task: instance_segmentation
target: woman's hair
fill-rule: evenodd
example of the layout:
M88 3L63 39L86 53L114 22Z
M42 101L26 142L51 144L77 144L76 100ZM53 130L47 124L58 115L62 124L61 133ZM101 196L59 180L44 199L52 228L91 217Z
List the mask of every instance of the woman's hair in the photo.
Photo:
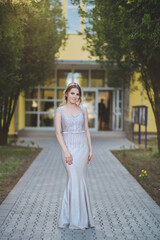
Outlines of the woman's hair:
M68 97L67 98L67 93L73 88L77 88L79 92L79 101L78 106L80 104L82 100L81 97L81 88L78 83L74 82L73 82L69 84L68 84L66 88L63 93L64 95L64 102L61 104L59 105L65 105L63 104L67 103Z

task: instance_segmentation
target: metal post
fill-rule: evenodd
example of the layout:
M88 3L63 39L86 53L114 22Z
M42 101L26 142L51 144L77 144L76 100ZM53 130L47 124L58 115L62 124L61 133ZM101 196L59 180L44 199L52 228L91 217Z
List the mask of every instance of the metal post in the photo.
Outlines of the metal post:
M147 124L145 127L145 148L147 148Z
M134 122L132 122L132 141L134 141Z
M147 124L148 118L147 120L148 112L148 107L146 107L145 110L145 148L147 148Z
M14 135L17 136L18 134L18 128L17 130L18 122L18 100L15 108L15 115L14 128L15 126Z
M141 125L139 123L139 128L138 139L138 143L141 144Z

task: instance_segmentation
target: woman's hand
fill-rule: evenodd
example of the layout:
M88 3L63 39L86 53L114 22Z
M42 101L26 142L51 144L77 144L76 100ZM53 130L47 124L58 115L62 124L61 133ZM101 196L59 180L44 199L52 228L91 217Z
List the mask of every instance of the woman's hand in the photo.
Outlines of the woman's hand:
M67 162L70 166L72 163L72 156L69 152L65 152L65 158L66 164Z
M92 151L89 151L88 162L89 163L92 159L93 156Z

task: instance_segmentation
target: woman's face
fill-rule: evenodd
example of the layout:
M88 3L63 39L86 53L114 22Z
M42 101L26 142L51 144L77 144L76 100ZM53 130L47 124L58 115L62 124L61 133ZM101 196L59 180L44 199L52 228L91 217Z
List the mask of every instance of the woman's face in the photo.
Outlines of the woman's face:
M71 88L71 89L67 94L67 98L68 96L67 102L74 103L78 102L78 101L80 97L79 90L76 88Z

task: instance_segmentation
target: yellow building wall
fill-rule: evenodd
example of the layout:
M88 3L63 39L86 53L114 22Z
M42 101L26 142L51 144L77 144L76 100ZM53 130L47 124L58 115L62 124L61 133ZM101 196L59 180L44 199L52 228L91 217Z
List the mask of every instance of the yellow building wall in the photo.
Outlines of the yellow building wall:
M88 51L85 51L81 49L86 46L86 41L84 38L86 37L83 35L73 34L69 34L66 42L66 46L65 47L61 47L59 52L57 55L58 59L63 60L95 60L96 58L91 57ZM66 18L66 8L67 0L62 0L63 14ZM85 25L81 24L81 31L83 34L84 30L84 26ZM82 2L82 7L83 9L84 5ZM81 19L82 21L82 18Z
M24 93L21 93L18 99L17 106L18 106L17 113L17 130L20 130L24 128L25 126L25 102ZM15 133L15 112L14 115L13 115L9 129L9 135L14 135Z
M70 34L69 36L68 34L68 38L66 42L66 46L65 47L61 47L58 55L58 59L63 60L96 60L96 58L91 57L88 51L84 50L81 49L86 46L86 41L83 37L83 35Z
M156 125L155 123L155 119L151 105L149 101L145 90L141 84L137 79L138 79L138 74L136 74L136 80L133 85L133 83L131 83L130 94L130 115L129 117L131 122L132 112L132 106L137 105L144 105L148 106L148 117L147 132L154 133L158 132L157 131ZM135 124L135 132L138 132L138 124ZM142 132L146 131L145 130L145 128L143 125L141 128ZM133 90L136 86L137 90Z
M12 135L14 135L15 131L15 124L14 126L15 122L15 115L13 115L9 128L9 133L7 134Z
M18 123L17 130L20 130L24 128L25 126L25 101L24 92L22 92L19 97L18 102L18 114L17 116L18 120L17 118Z

